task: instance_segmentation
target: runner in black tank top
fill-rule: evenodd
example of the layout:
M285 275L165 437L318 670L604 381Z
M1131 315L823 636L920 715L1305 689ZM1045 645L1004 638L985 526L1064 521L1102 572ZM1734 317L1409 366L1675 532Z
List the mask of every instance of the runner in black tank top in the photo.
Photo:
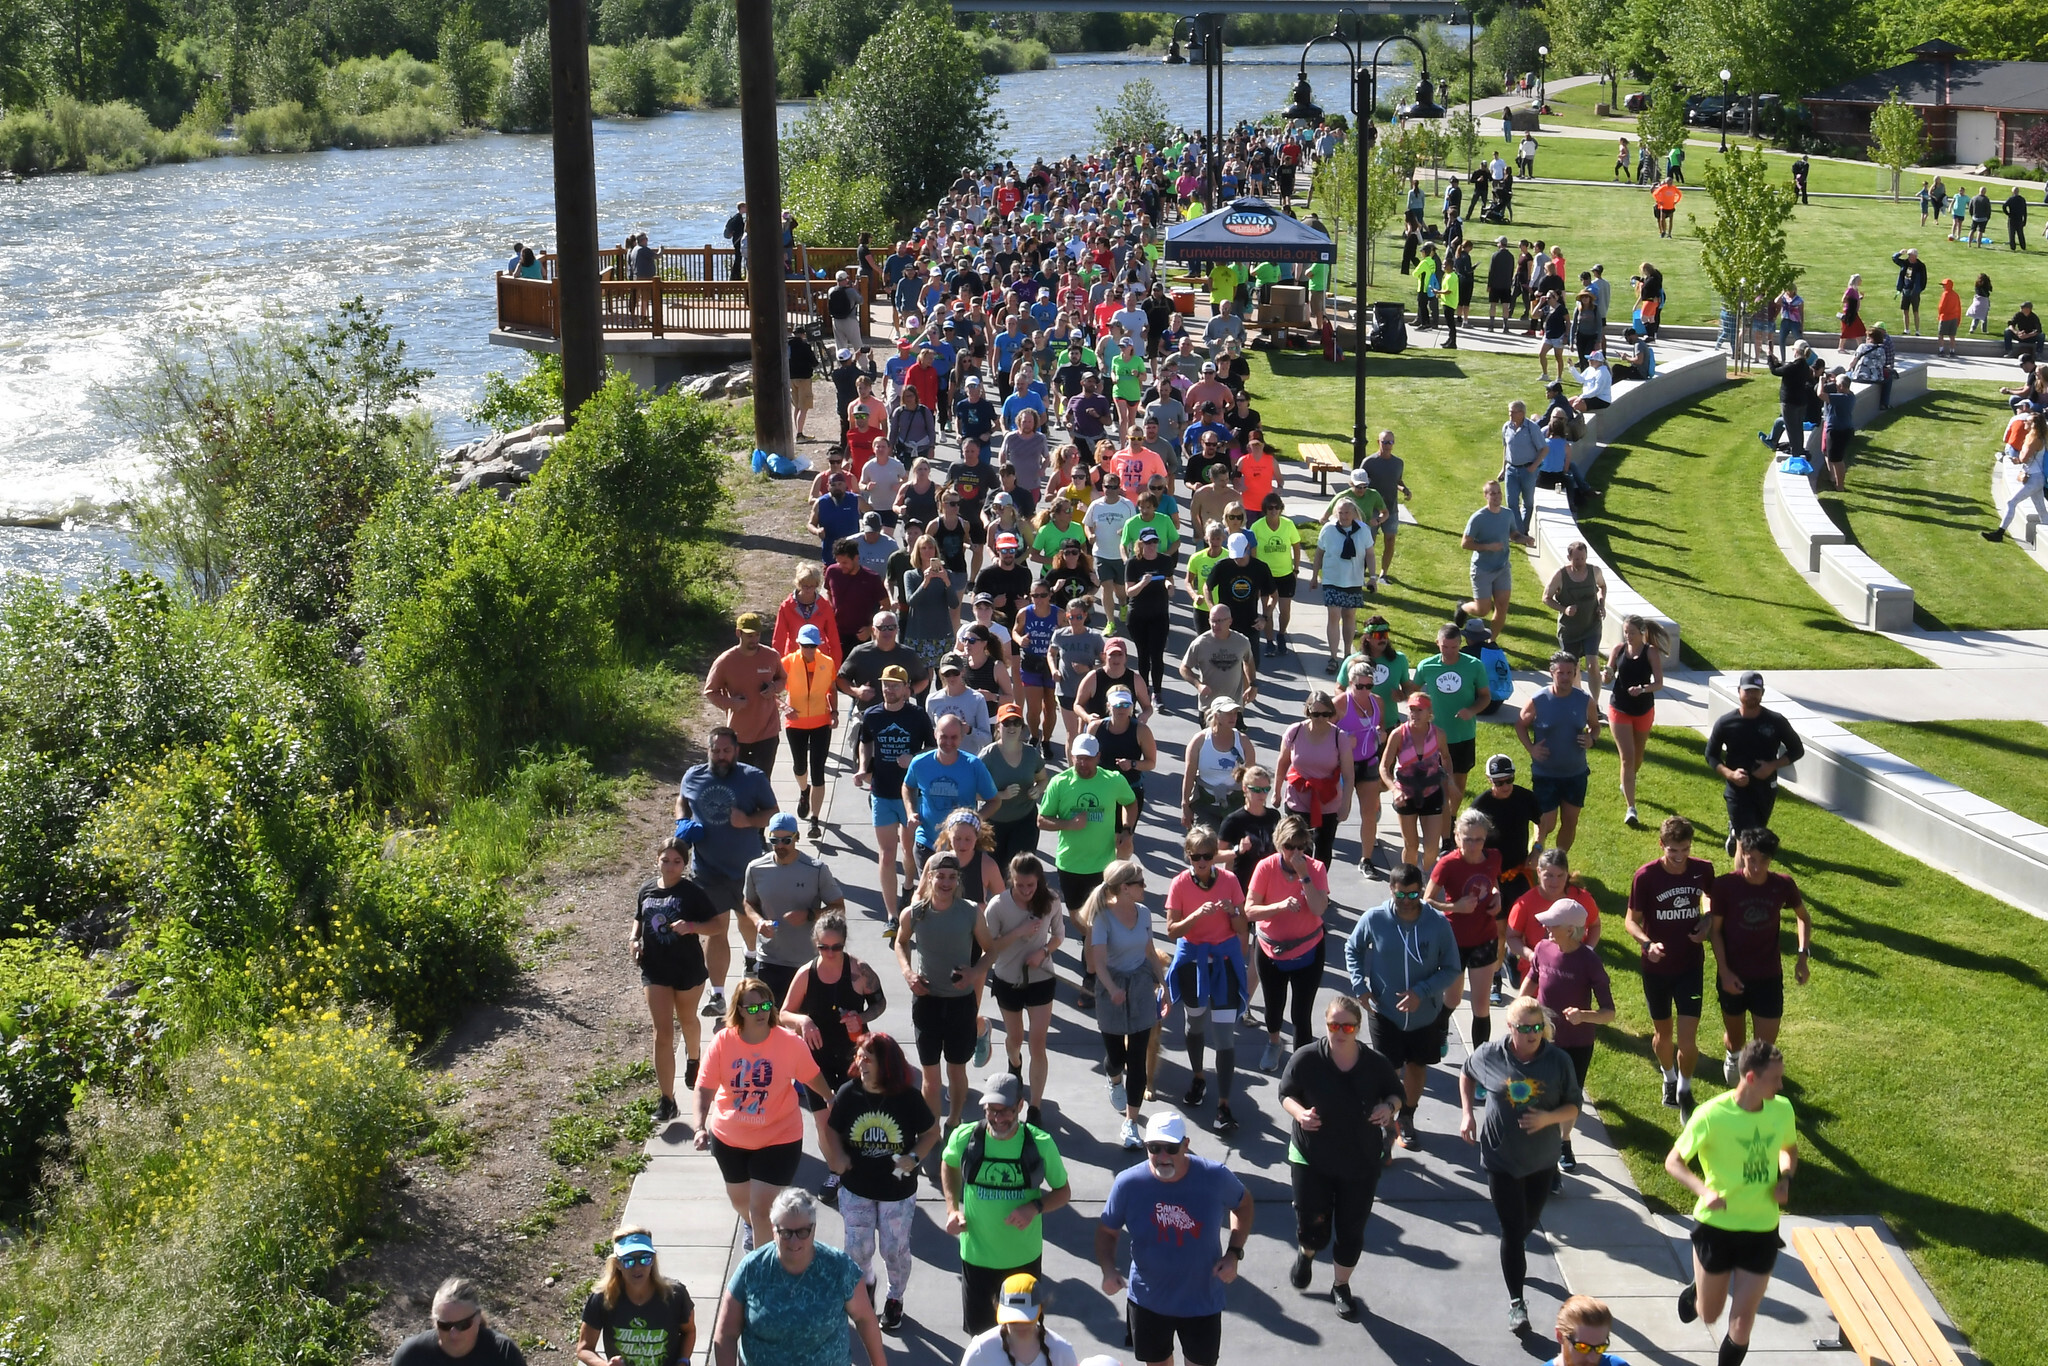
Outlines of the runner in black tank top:
M1646 642L1641 653L1632 655L1624 648L1617 668L1609 684L1608 704L1623 715L1644 716L1654 705L1654 693L1634 694L1633 687L1651 685L1653 678L1650 645Z
M1121 771L1129 783L1137 799L1138 806L1142 808L1145 799L1144 780L1146 775L1134 767L1143 759L1142 747L1139 739L1139 724L1134 717L1130 725L1119 735L1107 722L1091 726L1090 733L1099 741L1099 764L1104 770ZM1128 760L1133 766L1133 770L1125 771L1119 768L1119 760Z
M938 506L939 486L935 484L929 489L920 493L915 487L907 486L904 493L903 515L906 521L914 521L926 527L938 519Z
M1086 703L1078 709L1098 720L1108 715L1108 695L1111 690L1119 687L1131 690L1135 697L1137 690L1133 683L1139 676L1127 663L1121 674L1111 675L1099 666L1088 675L1095 680L1093 691Z

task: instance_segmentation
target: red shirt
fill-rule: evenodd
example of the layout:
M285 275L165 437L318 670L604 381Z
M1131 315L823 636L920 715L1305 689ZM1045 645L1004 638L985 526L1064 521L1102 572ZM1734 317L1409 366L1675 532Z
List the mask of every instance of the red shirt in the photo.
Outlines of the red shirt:
M1761 885L1754 885L1736 871L1716 877L1708 889L1713 914L1721 923L1721 943L1726 955L1722 965L1743 980L1782 977L1781 944L1782 911L1801 907L1802 901L1794 880L1783 873L1769 873Z
M1498 940L1500 911L1499 881L1501 873L1499 850L1488 850L1478 862L1469 862L1456 850L1440 857L1430 872L1430 880L1441 888L1445 897L1454 903L1468 896L1475 898L1475 909L1469 912L1447 912L1457 943L1462 950Z
M1169 920L1179 920L1211 901L1224 901L1241 911L1245 903L1244 892L1233 872L1218 868L1213 885L1205 889L1196 884L1191 871L1182 871L1170 884L1165 903ZM1202 944L1226 942L1236 937L1228 916L1213 914L1203 917L1188 927L1183 936L1189 943Z
M1260 948L1277 962L1284 963L1308 957L1321 942L1324 922L1318 914L1306 908L1279 912L1254 923ZM1327 893L1328 884L1325 866L1312 858L1306 860L1307 876L1304 882L1286 871L1283 853L1275 853L1258 862L1250 877L1249 902L1270 905L1301 895L1305 883Z
M1545 896L1539 887L1520 896L1508 911L1508 927L1511 932L1520 936L1526 946L1534 946L1546 940L1548 934L1535 918L1558 899ZM1600 915L1592 895L1582 887L1568 886L1565 895L1579 902L1587 911L1586 936L1590 942L1599 923Z
M904 382L915 388L926 409L936 410L939 378L936 368L920 360L909 367L904 374Z
M835 562L824 569L825 589L832 601L839 641L844 651L850 653L858 641L860 632L870 628L874 617L886 601L887 587L880 576L860 565L850 575Z
M1672 875L1659 860L1652 860L1637 870L1632 880L1628 905L1652 943L1662 943L1665 955L1658 961L1643 957L1641 971L1658 975L1677 975L1698 971L1704 960L1705 947L1690 937L1700 932L1706 897L1715 876L1711 862L1689 857L1684 872Z
M1256 519L1260 514L1266 496L1273 491L1278 474L1276 461L1270 450L1261 452L1246 452L1237 465L1243 482L1244 504L1251 518Z

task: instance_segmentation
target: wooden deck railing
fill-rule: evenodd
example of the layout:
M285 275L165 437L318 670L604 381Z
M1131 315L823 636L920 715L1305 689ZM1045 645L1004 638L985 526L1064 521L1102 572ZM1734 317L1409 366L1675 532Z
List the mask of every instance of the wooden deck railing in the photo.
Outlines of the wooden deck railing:
M601 321L605 333L630 333L661 337L674 333L727 333L748 331L752 323L746 281L731 278L733 251L709 246L700 249L664 248L659 250L659 279L625 280L622 253L616 249L600 252ZM501 273L496 277L498 327L555 338L559 336L559 308L554 256L539 257L543 278L525 278ZM802 262L827 277L785 281L787 317L792 328L819 321L830 327L825 301L837 269L852 266L857 253L851 248L807 248ZM856 275L862 333L871 333L871 302L867 280Z

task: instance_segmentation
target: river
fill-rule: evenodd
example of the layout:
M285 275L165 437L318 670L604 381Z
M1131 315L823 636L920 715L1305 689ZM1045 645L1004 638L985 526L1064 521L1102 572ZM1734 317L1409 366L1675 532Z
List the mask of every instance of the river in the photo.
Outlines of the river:
M253 327L268 313L306 319L357 293L382 307L415 362L435 371L421 396L448 440L460 440L486 373L523 364L518 355L486 344L494 313L491 277L513 240L552 240L551 153L545 136L488 135L422 148L234 158L99 177L66 174L0 187L0 512L45 511L108 503L150 475L145 457L103 411L97 395L143 373L148 345L183 324L226 335ZM595 124L601 240L643 230L664 245L713 244L740 191L738 113L726 109ZM1093 114L1140 74L1156 82L1175 122L1199 128L1205 111L1200 69L1119 55L1064 56L1056 69L1002 77L997 102L1010 123L1002 142L1019 160L1081 152L1094 145ZM0 528L0 569L50 573L74 583L106 557L127 562L125 538L115 528L69 524L63 529ZM1255 118L1289 102L1299 49L1233 49L1223 78L1227 119ZM1309 71L1320 100L1336 109L1346 105L1344 67L1316 64Z

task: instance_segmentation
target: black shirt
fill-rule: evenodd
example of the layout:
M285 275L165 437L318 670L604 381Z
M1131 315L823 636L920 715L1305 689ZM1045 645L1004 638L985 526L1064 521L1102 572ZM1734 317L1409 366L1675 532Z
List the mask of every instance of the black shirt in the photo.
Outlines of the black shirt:
M917 1194L917 1175L915 1169L908 1176L898 1173L893 1159L900 1153L914 1153L918 1141L936 1120L917 1089L907 1089L893 1096L870 1093L857 1077L846 1082L833 1097L827 1122L847 1151L852 1166L842 1179L846 1190L867 1200L894 1202Z
M469 1354L460 1358L451 1357L440 1347L436 1333L430 1330L405 1339L393 1354L391 1366L526 1366L523 1354L512 1340L486 1325L479 1330L476 1344Z
M995 615L1007 624L1028 601L1032 579L1031 571L1024 564L1015 564L1011 569L1004 569L999 562L984 567L976 577L974 585L976 593L990 593L995 599Z
M1500 851L1503 876L1512 875L1526 864L1530 847L1530 831L1541 815L1537 800L1529 789L1514 785L1505 799L1494 796L1490 787L1472 800L1471 808L1487 817L1493 828L1486 841L1486 848Z
M948 489L960 499L962 520L977 524L981 523L984 500L997 483L998 477L993 467L979 458L971 466L963 460L954 464L949 474Z
M1232 871L1242 887L1248 887L1251 874L1258 862L1274 853L1273 834L1281 813L1279 806L1270 804L1262 814L1254 815L1245 807L1236 808L1225 816L1218 830L1219 846L1222 850L1235 851L1240 841L1250 838L1252 848L1249 854L1231 853Z
M1756 717L1746 718L1737 711L1731 711L1715 722L1707 742L1705 753L1709 763L1733 769L1752 769L1760 763L1777 760L1782 747L1786 762L1795 762L1805 754L1803 744L1791 726L1782 716L1767 708L1760 708ZM1775 786L1776 772L1765 783Z
M1228 606L1231 610L1233 629L1249 635L1256 628L1261 600L1274 589L1273 577L1267 565L1254 554L1245 564L1239 565L1234 557L1224 559L1211 567L1207 580L1213 602Z
M875 796L887 800L901 800L905 766L895 761L905 756L913 755L936 746L935 730L928 714L914 702L907 702L902 709L890 712L885 703L869 708L861 717L858 741L864 748L871 780L870 792Z
M1383 1101L1404 1104L1403 1083L1392 1065L1372 1048L1361 1046L1357 1060L1348 1072L1336 1066L1328 1038L1296 1050L1283 1068L1278 1094L1316 1111L1321 1123L1315 1131L1306 1131L1297 1120L1291 1127L1291 1146L1312 1170L1325 1175L1356 1180L1374 1158L1382 1137L1368 1117Z
M628 1295L621 1293L617 1303L607 1309L602 1292L592 1292L582 1310L582 1323L600 1329L603 1356L623 1358L628 1366L674 1366L683 1360L684 1330L694 1317L694 1307L690 1296L679 1283L670 1282L670 1293L665 1297L651 1297L645 1305L634 1305Z
M1147 560L1137 551L1125 563L1125 577L1130 589L1130 613L1132 617L1156 618L1166 616L1169 611L1175 562L1162 555Z
M648 879L637 892L635 915L642 970L657 978L680 976L702 964L700 937L673 927L679 923L703 923L715 918L718 912L700 886L686 876L665 888L658 877Z

